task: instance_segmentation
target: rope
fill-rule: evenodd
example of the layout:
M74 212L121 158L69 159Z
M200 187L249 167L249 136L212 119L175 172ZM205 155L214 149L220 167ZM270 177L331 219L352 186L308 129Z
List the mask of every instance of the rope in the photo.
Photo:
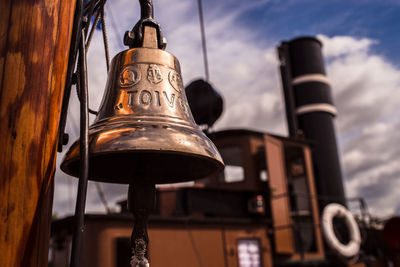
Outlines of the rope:
M85 28L85 37L89 29L89 23L92 16L96 13L96 16L94 22L91 27L85 46L85 52L87 52L91 43L96 27L100 19L103 37L104 49L105 49L106 67L108 73L110 60L109 51L109 47L107 35L105 19L104 13L104 7L107 0L93 0L85 4L85 10L84 14L88 16L88 23ZM79 62L77 66L76 77L77 77L76 90L79 101L81 101L80 96L80 88L79 83L80 79ZM98 115L98 112L90 108L88 112L94 115Z
M91 18L95 12L96 10L96 1L98 0L92 0L88 2L84 9L85 9L84 14L87 18ZM88 29L89 23L88 23L85 28L85 38L87 35Z
M115 33L117 40L123 40L122 36L120 35L118 31L118 26L117 28L116 23L114 19L114 16L113 16L111 8L108 6L110 5L106 5L107 11L110 19L111 25L112 29L113 27L113 32Z
M80 98L81 91L80 84L81 76L80 69L80 65L78 62L77 67L77 69L75 73L76 75L76 92L79 102L81 102L81 96ZM94 114L92 115L97 115L98 113L98 112L93 110L90 108L88 108L89 113Z
M96 28L97 23L98 24L100 17L101 19L101 14L99 11L96 16L95 20L89 34L88 41L87 39L86 46L85 45L86 52L87 52L91 42L93 36Z
M104 5L103 4L100 11L101 13L101 26L102 30L104 47L106 60L106 64L107 74L109 70L110 55L109 57L109 48L107 35L105 19Z

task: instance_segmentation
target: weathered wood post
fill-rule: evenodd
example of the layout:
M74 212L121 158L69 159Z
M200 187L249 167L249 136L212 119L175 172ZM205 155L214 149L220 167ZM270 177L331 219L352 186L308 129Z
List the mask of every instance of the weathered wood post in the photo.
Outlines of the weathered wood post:
M47 266L47 260L53 193L53 182L57 144L57 136L64 85L65 81L75 5L75 0L64 1L58 0L49 1L41 0L5 0L0 3L0 160L0 266Z

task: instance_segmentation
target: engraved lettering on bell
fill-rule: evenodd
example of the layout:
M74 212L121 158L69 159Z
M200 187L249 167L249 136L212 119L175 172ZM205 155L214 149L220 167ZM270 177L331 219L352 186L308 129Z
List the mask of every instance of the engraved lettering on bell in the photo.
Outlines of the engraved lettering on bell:
M148 106L161 107L167 104L170 108L175 109L179 104L179 107L184 113L188 113L189 108L186 102L182 98L182 97L173 93L166 91L138 90L132 91L127 91L127 104L126 106L133 109L135 105ZM114 107L118 110L123 108L122 104L120 104Z
M162 75L160 68L156 65L154 64L150 64L148 69L147 72L147 79L151 82L149 83L157 84L161 82L163 80Z
M181 92L182 88L183 88L183 84L182 79L179 73L178 74L175 70L171 70L169 73L169 81L172 86L176 91Z
M139 98L139 103L143 105L150 105L152 101L152 96L150 92L151 91L146 90L142 90L144 91L141 91Z
M155 95L156 103L157 106L161 106L160 99L160 92L156 91L154 91Z
M120 86L124 88L125 87L130 87L136 84L140 81L141 77L140 71L139 71L133 66L128 66L122 70L120 77Z
M119 104L115 106L115 110L119 110L123 108L123 104L121 103L119 103Z
M175 94L171 94L171 98L168 97L167 92L163 91L163 94L165 98L166 102L168 105L169 106L172 108L174 108Z
M128 107L130 107L134 106L134 104L133 100L134 94L138 93L137 92L136 90L134 91L128 91L127 93L129 94L128 103Z
M189 116L188 107L187 101L184 101L180 95L178 98L178 103L180 108L182 112L188 116Z

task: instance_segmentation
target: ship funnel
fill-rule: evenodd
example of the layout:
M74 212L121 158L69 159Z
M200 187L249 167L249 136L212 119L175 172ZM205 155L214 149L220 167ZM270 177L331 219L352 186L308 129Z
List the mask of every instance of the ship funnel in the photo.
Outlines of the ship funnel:
M312 153L317 190L319 197L319 206L321 211L328 203L336 202L345 205L345 197L342 179L342 174L339 159L334 126L334 117L338 114L334 105L331 93L331 86L326 74L321 50L322 46L321 42L314 38L310 37L302 37L287 42L283 42L278 48L278 52L281 64L281 71L286 108L286 111L289 133L292 138L304 137L315 142Z

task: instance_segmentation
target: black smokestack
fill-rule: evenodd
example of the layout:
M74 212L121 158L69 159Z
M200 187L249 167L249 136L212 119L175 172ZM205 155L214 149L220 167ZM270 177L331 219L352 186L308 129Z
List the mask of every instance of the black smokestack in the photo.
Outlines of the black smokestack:
M319 201L319 205L321 210L329 203L334 202L345 205L345 198L343 186L341 168L339 160L334 125L333 120L337 112L332 99L330 84L325 72L323 59L321 51L322 45L317 39L310 37L302 37L287 42L283 42L278 49L279 56L281 61L281 70L286 106L286 112L288 123L289 133L291 137L295 138L302 134L308 139L315 141L313 149L313 162L317 191L320 196Z

